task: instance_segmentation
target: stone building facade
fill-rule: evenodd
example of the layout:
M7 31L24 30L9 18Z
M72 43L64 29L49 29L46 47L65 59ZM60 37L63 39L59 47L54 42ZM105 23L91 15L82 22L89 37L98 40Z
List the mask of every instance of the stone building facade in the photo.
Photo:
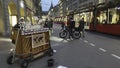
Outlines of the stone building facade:
M0 0L0 35L3 36L10 36L10 35L12 31L12 27L18 22L21 17L22 17L26 20L25 21L29 22L34 23L34 16L36 12L37 11L35 7L36 7L34 3L36 1L32 0ZM40 2L42 0L38 1ZM42 11L41 9L40 11Z

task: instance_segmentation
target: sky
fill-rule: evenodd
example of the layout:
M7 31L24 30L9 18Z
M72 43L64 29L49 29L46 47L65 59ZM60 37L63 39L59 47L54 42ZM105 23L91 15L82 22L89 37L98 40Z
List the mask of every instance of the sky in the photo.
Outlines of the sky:
M48 11L51 5L51 1L53 4L53 6L57 5L59 0L41 0L42 10L44 11Z

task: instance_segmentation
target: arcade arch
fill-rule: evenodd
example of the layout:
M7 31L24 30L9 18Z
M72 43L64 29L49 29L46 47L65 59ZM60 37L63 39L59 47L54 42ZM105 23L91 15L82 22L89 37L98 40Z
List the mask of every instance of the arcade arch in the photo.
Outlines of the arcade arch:
M17 8L16 4L12 1L10 3L9 1L8 8L9 16L10 26L13 27L17 22L17 14L18 16L17 12Z

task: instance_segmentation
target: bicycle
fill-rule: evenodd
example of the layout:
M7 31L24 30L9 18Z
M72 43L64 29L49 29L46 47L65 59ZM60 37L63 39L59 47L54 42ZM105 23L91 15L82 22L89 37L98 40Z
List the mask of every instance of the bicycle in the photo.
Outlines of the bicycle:
M81 37L81 33L79 29L80 28L74 28L72 31L72 38L77 39L79 39ZM66 38L68 36L69 32L68 28L66 26L64 29L63 28L59 34L59 37L62 38Z

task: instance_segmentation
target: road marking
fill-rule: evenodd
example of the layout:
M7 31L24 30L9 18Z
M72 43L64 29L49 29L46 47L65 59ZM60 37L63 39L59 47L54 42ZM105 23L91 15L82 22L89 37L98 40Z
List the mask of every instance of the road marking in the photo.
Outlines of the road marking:
M88 43L88 41L86 40L83 41L86 43Z
M112 56L118 59L120 59L120 57L114 54L111 54Z
M104 52L108 51L104 49L102 49L104 48L100 48L98 49Z
M56 68L67 68L69 67L61 66L61 65Z
M95 45L96 44L90 43L90 45L94 47Z

